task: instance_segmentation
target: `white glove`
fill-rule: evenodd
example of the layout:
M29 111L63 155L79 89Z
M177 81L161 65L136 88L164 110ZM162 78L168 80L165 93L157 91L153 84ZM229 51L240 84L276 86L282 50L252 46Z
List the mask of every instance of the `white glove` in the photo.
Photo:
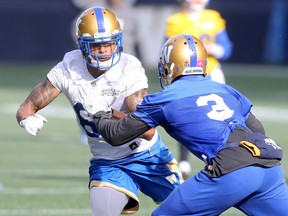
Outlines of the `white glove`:
M89 114L93 116L93 115L99 111L106 111L104 112L112 111L112 110L105 97L99 89L90 85L86 85L84 86L79 86L79 92L78 94L80 101L82 104L84 108L88 113Z
M21 120L19 124L20 124L20 126L26 130L30 135L35 136L37 135L39 131L43 128L45 122L46 124L47 120L47 119L42 116L38 114L34 114L33 116L30 116L25 119Z

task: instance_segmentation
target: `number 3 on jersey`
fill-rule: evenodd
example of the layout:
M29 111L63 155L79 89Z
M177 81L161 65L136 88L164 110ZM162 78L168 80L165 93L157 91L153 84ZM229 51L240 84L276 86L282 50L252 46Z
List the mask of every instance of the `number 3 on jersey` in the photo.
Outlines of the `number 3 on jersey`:
M216 120L223 121L227 119L232 117L234 113L234 111L230 109L229 108L225 103L223 99L218 95L214 94L212 94L205 96L201 96L197 99L196 103L199 107L202 106L207 106L209 101L213 101L216 104L211 106L212 110L206 114L211 119Z

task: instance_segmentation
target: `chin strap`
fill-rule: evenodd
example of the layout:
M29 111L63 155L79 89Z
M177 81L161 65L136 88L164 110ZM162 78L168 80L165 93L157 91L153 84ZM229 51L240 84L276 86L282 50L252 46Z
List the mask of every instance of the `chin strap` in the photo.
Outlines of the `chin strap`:
M95 61L91 55L88 55L88 57L93 65L97 66L98 65L96 59Z

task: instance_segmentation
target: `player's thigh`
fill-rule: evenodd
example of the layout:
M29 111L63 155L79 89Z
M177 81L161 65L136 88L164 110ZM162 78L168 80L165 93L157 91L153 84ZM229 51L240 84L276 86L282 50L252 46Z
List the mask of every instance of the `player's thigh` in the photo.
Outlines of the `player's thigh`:
M212 178L208 176L202 171L187 180L171 193L169 197L156 209L153 215L214 215L212 216L218 215L235 205L255 191L261 180L257 179L255 171L257 171L252 167L247 167L230 173L217 178ZM253 181L247 178L252 174Z
M92 187L90 190L90 202L92 213L93 216L102 215L108 215L106 216L113 215L120 215L126 204L128 203L129 199L127 195L122 192L119 191L112 188L106 187Z
M90 166L90 171L89 169L90 177L90 188L95 187L105 187L112 188L116 190L125 194L134 200L134 202L136 206L139 201L139 197L138 199L139 194L138 187L137 185L131 177L126 173L125 169L123 170L120 166L120 168L114 165L110 165L109 163L105 163L108 165L102 165L104 164Z
M262 183L257 191L251 196L238 206L240 210L241 209L249 215L270 216L270 215L285 216L288 214L288 189L284 178L283 173L281 166L274 166L276 167L262 169L264 173Z
M137 183L141 192L150 197L156 202L161 202L166 199L169 194L183 182L183 180L181 172L177 165L177 161L172 158L172 160L165 162L160 162L151 158L149 161L142 161L142 163L138 163L130 164L129 168L130 170L130 175L133 180ZM136 170L134 171L131 170Z

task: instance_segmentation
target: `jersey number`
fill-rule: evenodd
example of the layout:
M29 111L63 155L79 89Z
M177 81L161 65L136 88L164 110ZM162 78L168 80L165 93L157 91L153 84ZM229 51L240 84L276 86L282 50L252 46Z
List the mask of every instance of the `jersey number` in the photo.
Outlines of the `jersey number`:
M100 135L92 118L88 116L88 114L83 107L84 106L80 103L76 103L74 106L74 109L78 118L79 122L83 129L87 134L88 136L93 137L99 137Z
M229 108L225 103L223 99L219 96L215 94L209 94L211 95L203 96L199 97L196 102L197 105L200 106L207 106L208 104L208 102L216 102L214 103L216 104L211 106L212 110L206 114L211 119L216 120L223 121L233 116L234 111L230 109Z

